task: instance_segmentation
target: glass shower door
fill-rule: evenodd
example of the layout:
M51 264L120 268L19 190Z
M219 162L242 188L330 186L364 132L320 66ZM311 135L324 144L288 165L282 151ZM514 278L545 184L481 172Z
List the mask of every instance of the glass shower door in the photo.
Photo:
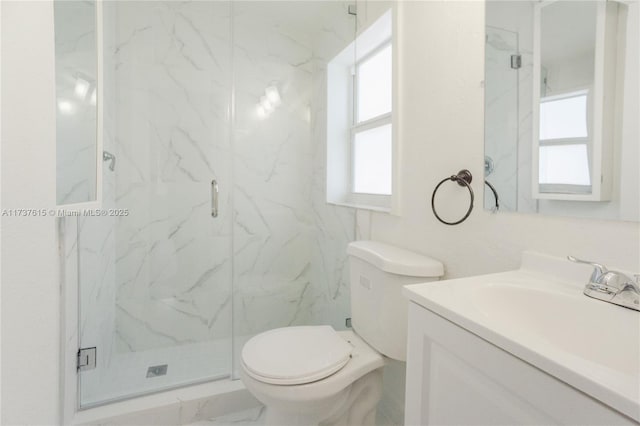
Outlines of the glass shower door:
M231 171L228 108L230 103L229 2L105 2L105 127L104 149L116 158L114 169L104 167L104 209L112 209L115 216L81 218L78 223L78 247L80 295L80 347L96 349L96 368L79 372L80 405L84 408L123 398L193 383L228 377L231 371L232 241L230 193ZM218 215L212 214L217 194ZM217 181L218 194L212 180Z

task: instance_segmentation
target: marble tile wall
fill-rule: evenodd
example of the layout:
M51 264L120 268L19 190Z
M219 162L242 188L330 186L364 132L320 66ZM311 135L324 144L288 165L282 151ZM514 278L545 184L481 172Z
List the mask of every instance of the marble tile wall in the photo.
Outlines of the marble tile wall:
M316 323L328 324L337 329L345 329L345 319L350 316L350 297L348 265L345 253L347 244L356 239L356 209L327 204L326 199L326 124L327 110L326 106L327 78L326 72L328 62L354 40L356 28L355 17L348 14L348 2L333 2L332 7L336 9L333 13L338 18L326 23L314 39L313 86L311 129L314 150L313 177L311 192L311 204L315 225L312 248L312 262L313 302L310 307Z
M275 327L306 324L330 324L342 329L349 309L345 264L347 243L354 238L354 210L327 205L325 194L325 169L326 63L353 39L354 23L344 2L309 2L302 5L292 2L234 2L234 78L236 98L236 114L234 140L234 289L235 293L234 332L236 336L247 336ZM283 102L263 120L257 117L255 107L266 86L278 86ZM305 19L316 19L314 25L303 26ZM243 344L243 338L236 341L236 355ZM301 19L282 19L288 15ZM303 8L314 8L311 13Z
M231 177L229 127L227 110L229 101L230 49L228 42L230 33L229 3L225 2L119 2L114 4L116 43L112 52L115 59L115 152L118 162L115 202L119 208L128 209L131 214L116 221L116 277L117 293L116 314L117 348L119 352L138 351L228 337L231 332L231 214L229 204ZM214 219L210 215L211 179L220 181L220 215Z
M79 306L78 342L81 347L97 347L96 369L85 372L80 376L80 395L82 404L100 394L104 378L108 376L113 365L116 352L117 333L116 326L116 242L117 234L116 229L117 217L76 217L65 218L66 227L76 232L69 231L65 236L68 245L76 244L77 271ZM111 55L105 55L103 76L104 80L103 117L104 121L103 144L104 151L114 152L115 94L112 89L114 82L113 63ZM115 202L116 186L116 173L104 166L102 180L103 197L101 203L102 209L113 209L117 207ZM105 31L105 45L108 50L113 44L112 33ZM113 9L105 8L105 22L111 22ZM70 271L66 270L67 282L71 277Z
M324 206L323 134L311 133L312 121L323 114L324 92L313 92L313 79L323 80L323 70L315 65L329 59L314 56L314 37L329 39L315 44L336 53L353 33L346 5L336 2L315 2L304 7L313 7L327 18L319 37L289 17L305 12L289 2L240 2L232 4L216 2L128 2L117 5L115 59L116 111L114 145L118 160L116 206L130 209L130 216L116 219L117 331L118 351L138 350L226 337L231 331L231 282L235 292L234 334L242 336L279 326L325 322L345 291L344 250L353 232L353 211ZM268 85L278 86L283 101L269 117L261 120L256 114L256 105ZM213 221L209 215L209 181L216 177L220 186L220 216ZM231 68L235 93L235 116L231 136L227 114ZM342 325L349 301L340 306ZM228 44L233 17L233 53ZM323 307L312 308L318 300Z
M309 116L312 52L308 35L282 22L279 13L285 7L273 2L233 2L234 90L235 94L233 199L234 203L234 288L235 292L234 333L241 337L275 327L312 322L308 310L304 309L305 297L311 285L310 270L310 248L313 226L309 200L311 179L312 149L309 128ZM281 104L262 120L255 109L267 86L276 86L282 97Z

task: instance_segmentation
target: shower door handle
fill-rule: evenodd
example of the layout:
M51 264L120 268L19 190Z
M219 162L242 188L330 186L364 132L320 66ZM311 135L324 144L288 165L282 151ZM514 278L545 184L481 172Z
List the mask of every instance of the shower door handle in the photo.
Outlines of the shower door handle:
M219 212L218 208L219 190L217 181L215 179L211 181L211 216L215 218L218 217L218 212Z

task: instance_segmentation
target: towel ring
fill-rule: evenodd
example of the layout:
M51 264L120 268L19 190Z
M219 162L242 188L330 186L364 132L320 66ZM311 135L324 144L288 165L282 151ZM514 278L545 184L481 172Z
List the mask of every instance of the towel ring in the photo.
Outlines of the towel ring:
M437 184L433 192L431 200L432 209L435 216L441 223L448 225L456 225L465 221L469 216L473 210L474 196L473 190L470 184L472 180L472 173L468 170L464 169L459 171L457 175L453 175L444 179ZM457 221L453 222L448 222L444 220L437 214L435 206L435 197L436 193L442 184L447 181L453 181L458 183L458 185L465 187L469 190L470 198L470 202L469 207L465 215Z

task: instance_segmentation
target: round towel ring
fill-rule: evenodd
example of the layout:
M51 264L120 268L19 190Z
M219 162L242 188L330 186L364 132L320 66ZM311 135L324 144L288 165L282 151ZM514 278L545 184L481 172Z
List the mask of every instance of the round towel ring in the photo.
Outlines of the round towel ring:
M432 209L435 216L441 223L448 225L456 225L461 223L467 219L473 210L474 196L473 188L469 185L472 181L472 173L468 170L464 169L459 171L457 175L453 175L444 179L438 183L433 192L431 200ZM470 205L465 215L457 221L453 222L448 222L444 220L437 214L435 206L435 195L441 185L447 181L454 181L458 183L458 185L465 187L469 190L470 198Z

